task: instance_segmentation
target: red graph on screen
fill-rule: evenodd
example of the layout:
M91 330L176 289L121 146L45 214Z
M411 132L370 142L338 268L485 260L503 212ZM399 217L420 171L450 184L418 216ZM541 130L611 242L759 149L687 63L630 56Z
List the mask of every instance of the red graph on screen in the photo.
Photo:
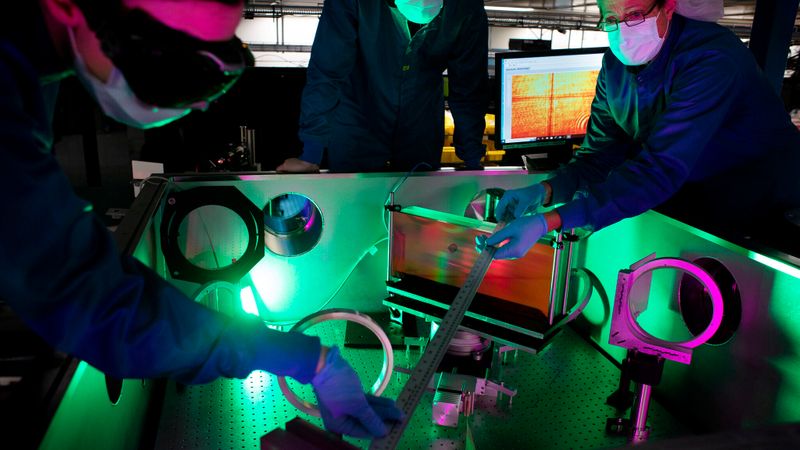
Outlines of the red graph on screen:
M599 70L517 75L512 77L511 138L528 138L585 134L589 119L591 106L595 93L595 87Z

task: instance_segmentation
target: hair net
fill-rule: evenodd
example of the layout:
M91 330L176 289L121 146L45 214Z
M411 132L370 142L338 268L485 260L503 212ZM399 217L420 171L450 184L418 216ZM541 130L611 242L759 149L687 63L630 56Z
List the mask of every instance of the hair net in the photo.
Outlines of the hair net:
M676 12L681 15L692 19L710 22L717 22L724 14L723 0L676 0Z

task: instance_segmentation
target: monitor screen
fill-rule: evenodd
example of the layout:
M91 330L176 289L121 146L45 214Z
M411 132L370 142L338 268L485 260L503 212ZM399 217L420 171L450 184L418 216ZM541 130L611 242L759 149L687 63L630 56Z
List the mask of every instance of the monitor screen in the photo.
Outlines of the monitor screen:
M551 144L564 144L581 138L585 135L590 115L591 104L595 95L595 86L606 48L554 50L548 52L528 53L520 52L500 53L496 55L496 76L499 88L499 100L497 104L496 129L496 147L506 149L536 147Z

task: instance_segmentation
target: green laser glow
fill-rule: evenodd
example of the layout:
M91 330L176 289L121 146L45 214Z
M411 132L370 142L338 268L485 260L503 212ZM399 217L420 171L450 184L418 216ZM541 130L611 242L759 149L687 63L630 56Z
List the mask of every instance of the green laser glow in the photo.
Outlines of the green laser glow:
M290 309L297 290L296 280L301 269L285 262L273 260L263 260L250 271L253 287L257 292L261 300L268 312L277 314L279 315L286 312Z
M251 286L246 286L240 290L240 298L242 310L249 314L258 316L258 310L253 292Z
M797 268L790 265L755 252L750 251L747 256L751 259L790 276L800 279L800 269Z
M255 402L264 401L266 393L269 391L272 380L271 375L261 370L257 370L250 373L250 374L243 382L243 388L249 400Z

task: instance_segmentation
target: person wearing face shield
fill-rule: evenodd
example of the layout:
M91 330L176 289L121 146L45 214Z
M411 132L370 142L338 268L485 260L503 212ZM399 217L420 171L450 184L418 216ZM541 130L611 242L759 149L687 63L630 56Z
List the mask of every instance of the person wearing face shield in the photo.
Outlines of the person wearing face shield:
M355 373L336 348L325 348L316 337L270 330L257 318L233 318L197 304L133 258L119 254L108 230L91 211L91 205L77 197L52 154L53 135L51 124L59 80L74 73L107 115L125 124L143 128L158 126L206 106L225 92L253 62L251 52L233 35L244 9L242 0L40 0L6 4L9 19L0 31L0 189L4 194L0 225L0 299L53 347L73 355L116 378L146 378L169 377L186 384L205 383L220 377L245 378L254 370L265 370L313 385L327 429L357 436L374 436L386 433L386 421L399 419L401 414L392 401L365 395Z
M587 134L578 152L570 162L552 173L546 181L504 193L495 211L511 223L487 239L489 245L501 245L495 258L520 258L549 230L580 228L597 230L654 208L710 231L728 235L732 233L751 232L768 227L771 220L783 220L783 212L800 205L800 134L791 122L780 99L760 69L749 49L729 30L713 22L721 12L721 2L700 2L693 0L655 0L600 0L598 4L602 17L598 27L608 34L610 50L605 54L597 82ZM537 207L557 205L553 210L539 215ZM680 13L706 19L697 21Z
M454 142L456 154L468 169L479 169L486 150L482 142L488 97L487 83L488 27L486 14L481 0L328 0L324 3L307 73L307 81L302 97L299 136L304 145L300 158L289 158L276 169L280 172L317 172L325 153L331 172L355 172L411 169L418 166L434 170L439 169L444 139L444 99L443 72L447 70L449 91L448 104L455 121Z

